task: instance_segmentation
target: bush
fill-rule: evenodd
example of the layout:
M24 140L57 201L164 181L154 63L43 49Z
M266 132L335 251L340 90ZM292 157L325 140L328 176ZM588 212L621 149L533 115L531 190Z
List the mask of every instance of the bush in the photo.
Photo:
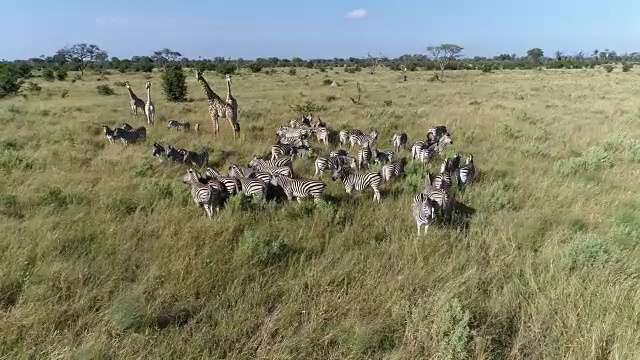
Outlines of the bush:
M633 64L626 63L622 65L622 71L624 72L628 72L633 68Z
M293 76L297 74L297 73L295 68L290 68L288 72L288 74Z
M23 82L20 78L18 71L10 64L0 64L0 98L8 96L17 94Z
M261 64L257 62L254 62L249 65L249 68L252 73L257 73L261 72L263 68Z
M186 100L188 90L186 84L186 77L180 64L176 63L171 63L166 66L162 75L162 84L164 93L167 100L173 102L181 102Z
M330 85L332 84L332 80L330 79L324 79L322 83L323 85L328 86L326 85Z
M43 71L42 76L45 81L47 81L51 82L55 80L55 76L53 70L50 68L45 68Z
M608 65L603 65L603 69L608 73L611 73L613 70L614 69L612 65L610 65L606 64Z
M55 76L58 81L64 81L67 79L68 75L67 70L63 68L60 68L56 70Z
M327 102L331 102L334 101L338 99L335 95L328 95L325 97L325 101Z
M114 95L115 93L112 88L108 85L104 84L106 85L100 85L96 86L96 89L98 94L107 96L110 95Z
M232 63L226 62L225 63L221 63L216 66L216 72L220 73L221 74L235 74L236 70L236 65Z
M27 91L32 94L39 94L42 89L42 87L36 83L31 81L30 80L27 84Z
M492 73L493 71L493 66L490 64L484 64L482 67L482 72L485 73Z

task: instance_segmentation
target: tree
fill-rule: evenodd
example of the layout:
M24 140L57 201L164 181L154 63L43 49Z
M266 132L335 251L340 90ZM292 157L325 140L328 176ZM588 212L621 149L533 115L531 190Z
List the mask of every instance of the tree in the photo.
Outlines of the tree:
M100 49L97 45L84 43L74 45L71 47L66 47L58 51L54 57L68 61L77 63L82 76L84 75L84 71L88 63L92 61L103 61L107 59L107 52Z
M556 51L555 53L555 57L557 61L562 61L564 59L564 55L563 54L561 51Z
M534 48L527 51L527 55L533 62L537 63L541 62L542 58L544 57L544 53L542 49L538 48Z
M167 100L173 102L178 102L185 101L187 94L186 77L180 63L169 63L165 65L162 75L162 84L164 93Z
M24 81L20 80L20 76L13 65L9 63L0 63L0 98L3 98L7 96L17 94Z
M168 62L173 62L178 61L182 54L178 52L173 51L167 48L157 51L155 51L151 58L154 62L161 66L165 65Z
M442 44L437 46L431 46L427 47L427 51L429 51L433 58L433 60L437 62L440 68L440 79L444 78L444 73L447 67L451 62L453 60L457 59L462 51L463 47L453 44Z

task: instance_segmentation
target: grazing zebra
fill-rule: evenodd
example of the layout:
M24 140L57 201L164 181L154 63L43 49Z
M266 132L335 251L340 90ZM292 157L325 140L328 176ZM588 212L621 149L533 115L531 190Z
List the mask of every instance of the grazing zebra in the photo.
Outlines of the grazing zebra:
M182 123L174 120L170 120L167 125L168 129L180 129L185 130L185 131L190 129L190 124L191 123L187 122Z
M210 179L215 179L224 185L224 187L229 195L234 195L238 193L240 186L239 181L235 177L227 176L223 176L216 170L210 167L207 167L205 173Z
M106 125L102 125L103 127L103 131L106 137L110 143L114 143L118 138L115 134L115 131L110 128L110 127Z
M346 150L340 149L333 151L329 154L329 157L342 156L349 156L349 154Z
M187 174L183 178L183 183L191 185L191 194L194 201L197 205L203 207L207 216L211 219L213 215L213 208L215 205L216 211L219 211L220 203L220 194L218 190L211 185L201 183L197 174L192 168L187 170Z
M185 153L182 149L178 150L176 149L171 145L169 145L168 148L167 154L167 158L168 158L176 162L184 162L184 157Z
M315 134L316 138L319 142L324 143L325 147L329 145L329 130L325 127L318 127L313 130L314 135Z
M265 161L259 158L254 157L249 163L248 167L254 170L266 172L270 174L276 174L283 175L289 177L293 177L293 173L291 168L287 166L281 166L277 167L268 165Z
M244 194L246 196L251 196L259 198L265 198L266 196L267 188L266 183L261 178L236 177L240 184L239 192Z
M335 181L339 179L344 183L346 194L351 194L354 189L357 191L362 191L368 187L372 188L374 192L374 201L380 202L380 187L382 180L382 176L378 173L371 172L363 174L351 174L344 168L341 167L333 171L332 180Z
M315 162L315 172L314 177L318 178L323 174L325 170L334 170L340 167L347 165L352 168L356 168L356 162L354 158L348 156L344 156L340 155L327 158L322 157L318 157Z
M370 145L372 144L376 141L377 137L377 133L378 132L374 131L372 133L367 135L363 134L357 134L351 133L349 139L352 149L354 145L364 146L366 142Z
M256 160L262 160L264 161L266 165L274 167L278 167L285 166L292 168L292 159L289 157L282 157L277 159L271 160L264 160L259 156L258 155L254 155L253 159Z
M288 155L292 155L295 148L309 148L308 143L307 143L300 146L295 146L287 144L276 144L271 147L271 155L272 153L271 160L273 160L277 159L281 156Z
M285 137L288 138L303 138L308 136L309 134L309 130L301 128L297 128L285 127L281 126L276 132L277 136L281 138Z
M392 142L394 147L394 151L399 152L402 147L405 151L408 141L408 137L406 133L397 133L393 135Z
M373 153L373 158L375 162L384 164L388 163L393 160L392 159L394 154L392 151L380 151L374 148Z
M452 199L448 191L441 189L432 189L422 193L428 197L434 207L440 210L441 214L450 214L452 209Z
M368 167L369 164L372 158L372 152L370 148L369 143L365 143L365 146L358 151L357 158L358 160L357 164L357 168L360 169L366 165Z
M420 236L421 228L424 225L424 235L427 235L429 225L433 223L435 219L435 212L433 207L430 201L426 195L420 193L414 197L412 205L412 213L417 226L418 236Z
M389 181L392 178L399 178L403 176L406 163L406 158L402 158L398 163L390 163L383 165L381 172L382 177L385 182Z
M457 183L458 187L461 192L465 187L472 182L475 175L475 168L473 160L473 155L469 154L467 158L466 164L455 171Z
M294 119L290 121L290 126L293 128L304 126L310 127L312 126L313 118L312 114L307 115L309 116L302 116L302 120L298 120Z
M131 125L127 123L123 123L122 128L123 129L127 131L130 131L134 129Z
M345 145L349 141L352 134L359 135L365 135L363 132L357 129L352 129L354 130L341 130L339 133L340 146Z
M298 137L282 137L278 138L278 144L284 144L294 146L307 146L309 145L308 141L304 138Z
M326 184L321 181L313 180L304 180L294 179L279 175L273 175L271 182L274 186L280 186L283 190L290 202L295 196L300 203L302 198L309 196L313 197L315 202L322 200Z
M146 140L146 129L143 125L131 131L128 131L121 128L116 128L113 135L121 139L125 145L142 140Z
M166 152L165 148L159 144L158 143L154 143L152 147L152 156L157 157L161 160L163 158L161 158Z
M203 151L199 153L191 151L186 151L183 156L183 162L187 164L192 164L201 167L207 164L208 162L209 157L209 153L205 150L203 150Z
M452 182L451 173L450 162L448 158L445 158L442 164L441 163L440 173L434 178L433 182L433 186L437 189L442 189L448 191L450 190Z
M437 141L445 135L449 135L449 132L446 126L439 125L441 126L436 126L433 128L429 128L428 132L433 138L433 139Z

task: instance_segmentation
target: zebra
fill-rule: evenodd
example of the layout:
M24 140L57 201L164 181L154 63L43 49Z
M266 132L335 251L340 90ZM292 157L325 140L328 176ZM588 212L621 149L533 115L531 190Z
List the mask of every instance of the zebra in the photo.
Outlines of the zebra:
M346 194L351 194L353 190L362 191L368 187L372 188L374 192L374 201L380 202L380 187L382 180L382 176L378 173L371 172L363 174L351 174L344 168L341 167L333 171L332 180L335 181L339 179L344 183Z
M450 143L452 144L452 140L447 133L437 141L428 141L426 143L422 141L416 141L412 147L412 160L419 160L422 162L427 162L427 161L443 151L446 145Z
M355 144L362 146L366 143L370 145L377 140L377 133L378 132L374 131L372 133L367 135L365 134L353 134L355 133L350 134L349 140L351 144L351 149Z
M357 129L352 129L354 130L341 130L339 133L340 146L345 145L349 141L352 134L359 135L365 135L363 132Z
M125 129L119 128L115 129L114 135L122 140L125 145L142 140L146 140L146 129L143 125L131 131L123 130Z
M294 148L309 148L308 141L307 143L302 145L303 146L295 146L287 144L276 144L271 147L271 160L274 160L279 158L279 156L288 155L292 155Z
M392 161L393 155L395 154L391 151L380 151L374 148L373 153L373 158L376 163L380 163L385 164L391 161Z
M314 152L313 148L307 147L294 147L292 148L291 157L294 158L302 158L309 155L313 155L315 153Z
M313 180L305 180L293 179L285 176L277 175L272 176L271 184L281 187L284 191L289 201L296 197L297 201L301 203L301 198L309 196L313 197L315 202L322 200L326 186L326 184L321 181Z
M130 131L134 129L131 125L125 122L124 124L123 122L122 129L123 129L127 131Z
M418 236L420 236L421 228L423 226L425 227L424 234L426 237L429 225L433 223L435 219L435 212L433 206L427 196L421 193L414 197L412 205L412 211L413 217L416 222L418 232Z
M466 164L455 171L456 178L458 187L461 192L466 186L472 182L475 175L475 168L473 160L473 155L469 154L467 158Z
M259 158L254 158L249 162L248 167L254 170L266 172L270 174L278 174L283 175L288 177L292 177L293 173L291 168L287 166L282 166L278 167L270 166L263 160Z
M198 123L197 122L194 126L194 130L196 134L199 133L200 129L200 124Z
M399 152L401 147L402 148L406 150L406 148L408 141L408 137L406 133L397 133L393 135L392 142L394 147L394 151Z
M299 138L307 137L309 134L309 130L301 128L283 127L282 125L276 132L276 133L280 138L284 137Z
M342 166L347 165L352 168L356 168L356 162L354 158L347 156L334 156L329 158L319 157L315 160L315 172L314 176L318 178L323 174L325 170L334 170Z
M157 143L154 143L152 146L152 156L156 157L161 160L163 155L167 152L166 151L164 147Z
M400 178L404 173L404 169L406 165L406 158L402 158L399 162L395 163L389 163L382 166L381 173L384 181L387 182L392 178Z
M200 182L199 177L193 169L189 168L186 175L183 178L183 183L187 184L191 186L191 195L194 201L198 206L203 207L207 216L211 219L213 215L213 211L214 205L218 212L220 206L219 197L220 193L216 188L209 184L203 184Z
M298 120L294 119L290 121L290 125L292 128L304 126L310 127L312 126L313 118L312 114L307 115L309 116L302 116L302 120Z
M208 162L209 157L209 153L205 150L204 150L200 152L201 153L190 151L186 151L183 156L183 162L187 164L192 164L201 167L207 164Z
M357 168L359 169L365 166L365 165L368 167L370 160L371 162L372 156L372 152L370 148L369 143L365 143L365 146L358 151L357 158Z
M313 128L326 128L326 123L322 121L320 117L319 116L317 121L312 121L311 126Z
M185 130L185 131L190 129L190 124L188 121L183 123L179 122L175 120L169 120L167 124L168 129L180 129Z
M340 149L333 151L329 154L329 157L344 156L349 156L349 154L346 150Z
M329 130L325 127L318 127L313 130L314 135L315 134L316 138L319 142L324 143L325 147L329 145Z
M266 182L259 178L237 177L236 178L240 184L239 192L244 194L246 196L251 196L259 198L266 198L266 194L267 190Z
M451 196L449 192L443 189L430 189L428 190L421 192L429 199L436 209L440 210L441 214L450 214L452 209L452 200Z
M228 176L223 176L216 170L210 167L206 167L205 174L211 179L215 179L224 185L224 187L229 195L234 195L238 193L240 185L238 180L234 177Z
M184 153L182 149L178 150L173 147L174 146L170 145L169 144L167 153L167 158L168 158L176 162L184 162Z
M276 159L272 160L263 160L260 156L256 155L254 155L253 159L256 160L256 159L264 161L266 165L274 167L278 167L285 166L292 168L292 159L289 157L280 157Z
M441 126L436 126L433 128L428 129L428 133L432 135L433 139L437 141L445 135L449 135L449 132L446 126L445 126L439 125Z
M422 193L425 194L437 189L433 185L433 179L432 175L430 171L426 171L425 178L423 184L423 188Z
M115 131L111 129L108 125L102 125L105 136L108 140L109 142L113 144L118 138L115 133Z
M437 189L442 189L446 191L450 190L452 182L451 173L450 162L448 158L445 158L442 164L441 163L440 173L434 178L433 182L433 186Z
M304 138L298 137L282 137L278 138L278 144L282 144L294 146L307 146L309 145L308 141Z

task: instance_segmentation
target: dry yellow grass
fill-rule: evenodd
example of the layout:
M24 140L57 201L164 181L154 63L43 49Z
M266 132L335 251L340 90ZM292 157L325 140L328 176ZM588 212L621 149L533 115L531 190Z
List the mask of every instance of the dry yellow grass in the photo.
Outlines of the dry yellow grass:
M82 81L43 83L41 94L0 101L0 194L0 354L7 358L275 358L308 359L383 358L521 358L630 359L640 354L639 293L640 187L640 111L637 104L639 74L579 70L565 71L454 72L444 84L427 82L430 72L409 73L409 82L400 83L398 73L352 74L298 70L296 77L281 70L275 75L245 73L234 76L233 90L240 107L242 142L233 142L230 124L221 119L221 136L214 138L202 90L190 73L188 80L190 103L170 104L162 98L159 73L152 76L157 125L148 129L148 142L127 147L106 142L99 125L143 124L132 119L126 89L112 83L129 80L138 96L145 99L143 74L114 74L98 83L91 74ZM409 204L425 170L411 164L407 178L388 187L380 207L373 204L370 190L348 203L342 185L324 176L331 202L323 205L231 202L212 222L194 205L180 180L186 167L152 160L149 145L155 141L187 148L209 148L211 165L224 170L233 162L244 166L255 153L266 154L275 139L275 129L295 116L288 106L310 100L327 108L316 113L332 128L378 129L380 149L391 149L391 135L398 130L408 132L410 143L425 136L428 126L447 124L455 140L448 152L474 153L481 179L458 200L477 211L463 226L431 226L428 237L417 238ZM201 123L202 135L169 131L165 122L171 119ZM313 158L296 161L293 169L304 178L313 174ZM208 73L204 75L221 97L225 94L224 77ZM106 83L115 88L116 96L99 96L94 87ZM350 104L358 80L363 86L362 105ZM341 87L322 86L324 78L338 81ZM70 89L68 98L59 98L62 87Z

